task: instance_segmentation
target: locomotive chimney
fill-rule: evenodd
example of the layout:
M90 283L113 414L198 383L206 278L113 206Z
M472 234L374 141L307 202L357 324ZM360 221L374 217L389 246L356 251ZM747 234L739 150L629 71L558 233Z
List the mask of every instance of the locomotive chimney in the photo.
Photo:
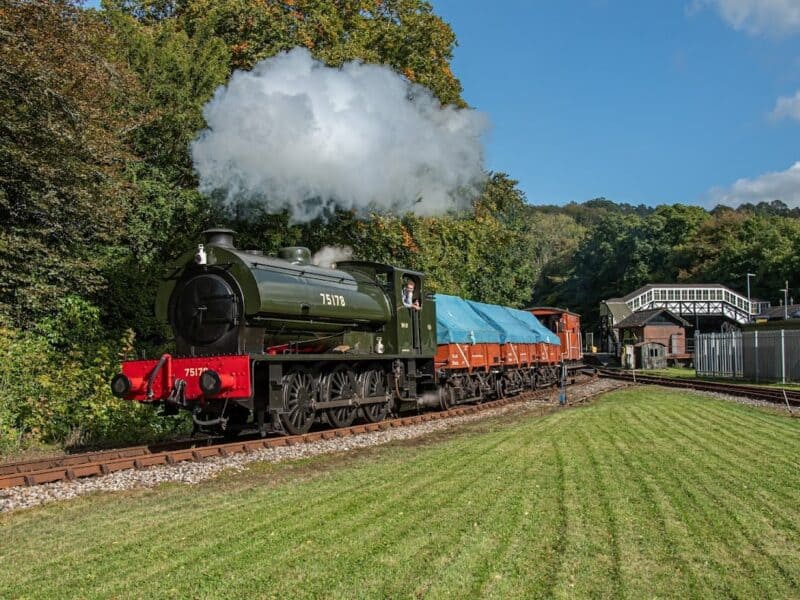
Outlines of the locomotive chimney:
M234 231L230 229L218 228L214 228L203 231L202 233L205 245L212 245L220 247L234 248L233 239Z

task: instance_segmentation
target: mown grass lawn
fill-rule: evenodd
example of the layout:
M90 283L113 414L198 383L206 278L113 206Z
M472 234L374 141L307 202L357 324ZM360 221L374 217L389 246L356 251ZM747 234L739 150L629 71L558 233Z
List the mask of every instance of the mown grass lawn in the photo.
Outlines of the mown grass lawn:
M262 465L197 486L169 485L156 489L93 497L0 516L0 597L154 597L158 598L325 597L631 597L798 597L800 593L800 420L685 393L639 388L614 393L590 406L543 416L486 421L446 437L282 465Z

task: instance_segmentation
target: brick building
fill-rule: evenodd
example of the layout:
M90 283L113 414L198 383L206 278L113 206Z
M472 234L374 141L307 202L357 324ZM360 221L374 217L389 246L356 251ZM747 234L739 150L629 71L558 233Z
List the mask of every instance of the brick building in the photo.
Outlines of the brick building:
M615 325L619 338L624 345L635 345L647 342L660 344L665 347L667 359L684 359L689 358L686 349L686 327L691 325L685 320L666 309L653 309L634 312Z

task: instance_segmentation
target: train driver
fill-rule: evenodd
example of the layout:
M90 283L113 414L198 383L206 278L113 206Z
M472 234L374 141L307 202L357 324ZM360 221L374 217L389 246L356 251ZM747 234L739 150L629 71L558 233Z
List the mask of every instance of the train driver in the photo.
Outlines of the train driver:
M415 282L411 279L407 279L402 294L402 298L403 306L415 310L421 310L421 308L419 300L414 298L415 290Z

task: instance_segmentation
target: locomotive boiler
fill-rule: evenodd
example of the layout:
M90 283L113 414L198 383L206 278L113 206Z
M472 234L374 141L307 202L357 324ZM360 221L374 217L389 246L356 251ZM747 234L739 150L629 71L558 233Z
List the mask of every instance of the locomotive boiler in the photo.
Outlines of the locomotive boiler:
M336 347L362 351L378 343L378 333L393 317L393 304L389 290L377 283L375 273L345 265L338 269L322 268L311 264L310 250L302 247L282 248L276 257L264 256L260 251L241 251L233 247L233 231L217 229L205 231L206 243L180 257L160 286L156 301L157 317L173 326L178 355L285 353L290 347L302 352L327 352Z

